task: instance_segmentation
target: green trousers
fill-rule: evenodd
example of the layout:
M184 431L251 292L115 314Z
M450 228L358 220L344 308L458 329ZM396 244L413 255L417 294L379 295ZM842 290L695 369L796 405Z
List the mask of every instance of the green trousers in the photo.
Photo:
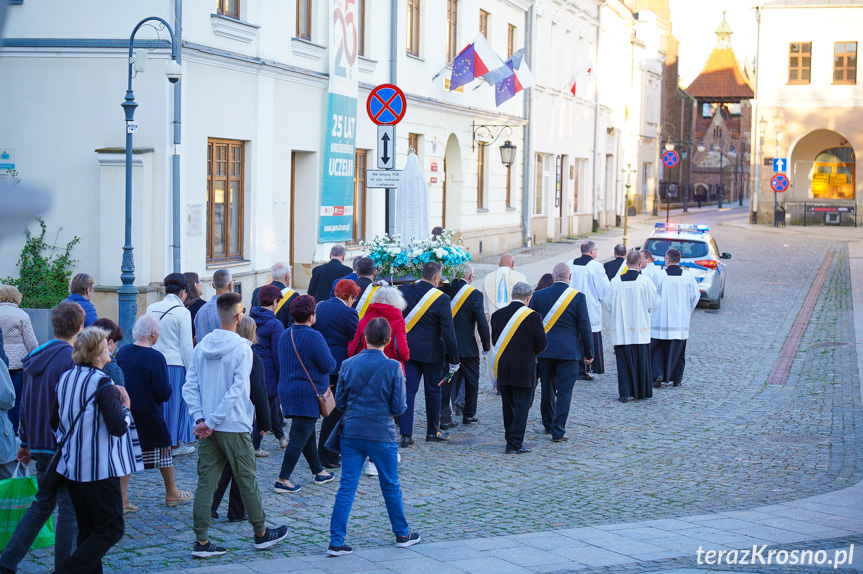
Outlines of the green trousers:
M215 491L226 463L230 465L234 480L238 486L251 524L256 535L261 535L266 532L265 515L262 507L261 496L256 477L256 461L250 433L232 433L215 431L206 439L197 440L198 460L198 484L194 500L193 512L196 540L203 541L210 539L208 533L211 522L211 507Z

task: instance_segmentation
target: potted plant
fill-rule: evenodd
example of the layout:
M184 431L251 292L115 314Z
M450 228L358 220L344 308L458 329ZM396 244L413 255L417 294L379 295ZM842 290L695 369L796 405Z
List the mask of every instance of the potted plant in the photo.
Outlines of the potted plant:
M50 319L51 309L68 296L69 283L72 275L72 268L77 261L71 259L71 250L81 239L76 236L58 251L57 246L48 244L45 240L47 226L42 218L36 217L41 230L37 236L28 229L24 232L26 240L17 264L19 272L18 278L7 277L1 280L3 284L14 285L23 294L20 308L29 314L38 342L43 343L53 337Z

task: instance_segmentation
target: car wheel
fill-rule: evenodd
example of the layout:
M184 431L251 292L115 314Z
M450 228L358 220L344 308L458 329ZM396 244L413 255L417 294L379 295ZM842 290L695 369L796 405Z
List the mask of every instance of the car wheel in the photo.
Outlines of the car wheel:
M708 302L708 308L711 309L720 309L721 305L721 297L714 302Z

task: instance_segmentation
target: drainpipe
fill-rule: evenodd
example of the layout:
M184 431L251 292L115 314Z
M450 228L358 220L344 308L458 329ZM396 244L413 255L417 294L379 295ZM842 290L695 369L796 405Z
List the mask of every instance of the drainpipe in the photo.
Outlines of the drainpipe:
M534 87L526 89L524 101L524 114L526 122L524 129L524 154L522 208L523 240L523 246L528 247L531 243L530 200L531 178L531 171L533 167L533 131L531 127L531 122L534 93ZM525 58L529 67L534 69L533 53L534 15L534 7L532 3L525 16L526 37L525 41L526 51Z
M600 162L598 125L599 121L599 65L598 67L600 37L601 33L602 17L602 9L607 5L609 0L605 0L597 7L597 19L596 44L594 64L595 110L594 137L593 188L594 186L593 201L593 228L598 229L598 208L599 186L599 170Z
M173 272L182 273L181 257L180 208L180 156L181 134L181 95L183 79L179 79L173 86L173 144L172 167L172 223L173 239L172 243L173 267ZM174 5L175 10L174 21L176 61L182 65L182 0L175 0Z
M760 192L761 180L761 174L763 159L763 140L758 140L759 144L757 153L753 154L756 159L755 164L755 184L752 189L750 205L751 215L751 224L758 224L758 204ZM760 96L758 87L759 83L760 67L760 39L761 7L757 5L756 10L757 31L756 52L755 79L755 109L751 124L759 128ZM755 138L760 136L755 128L752 131L752 141L755 142Z

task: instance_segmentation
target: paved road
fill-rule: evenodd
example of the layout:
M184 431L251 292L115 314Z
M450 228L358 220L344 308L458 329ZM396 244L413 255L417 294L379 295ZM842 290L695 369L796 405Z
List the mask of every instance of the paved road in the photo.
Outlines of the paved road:
M713 226L720 249L731 253L726 296L720 312L697 308L693 318L684 386L659 389L652 400L618 404L612 347L606 345L607 373L594 382L578 382L568 429L571 442L551 444L542 432L537 405L531 413L526 440L534 453L516 457L503 455L500 404L485 380L479 402L480 425L456 430L450 445L420 443L404 452L400 468L407 516L412 526L430 543L741 510L854 486L863 476L863 418L856 362L847 245L797 234L773 235L730 226ZM200 565L217 566L257 559L319 555L327 549L329 517L337 484L313 486L311 474L301 461L293 477L305 488L296 495L277 495L270 490L283 454L270 437L265 439L272 456L259 460L258 474L270 523L290 525L289 541L264 554L251 550L251 526L218 521L210 536L230 549L227 555ZM154 472L134 476L129 495L142 511L128 516L126 538L107 556L106 568L113 571L177 569L191 567L191 507L168 509L161 503L160 482ZM786 385L766 385L765 381L820 264L829 249L836 255ZM393 539L375 479L363 478L352 515L347 541L362 550L391 545ZM195 455L177 459L178 484L187 489L195 485ZM51 564L50 550L39 550L21 567L24 572L42 572ZM739 214L733 212L699 216L715 224ZM416 428L424 428L424 407L418 397ZM315 563L324 570L347 568L348 564ZM550 269L559 256L530 267Z

